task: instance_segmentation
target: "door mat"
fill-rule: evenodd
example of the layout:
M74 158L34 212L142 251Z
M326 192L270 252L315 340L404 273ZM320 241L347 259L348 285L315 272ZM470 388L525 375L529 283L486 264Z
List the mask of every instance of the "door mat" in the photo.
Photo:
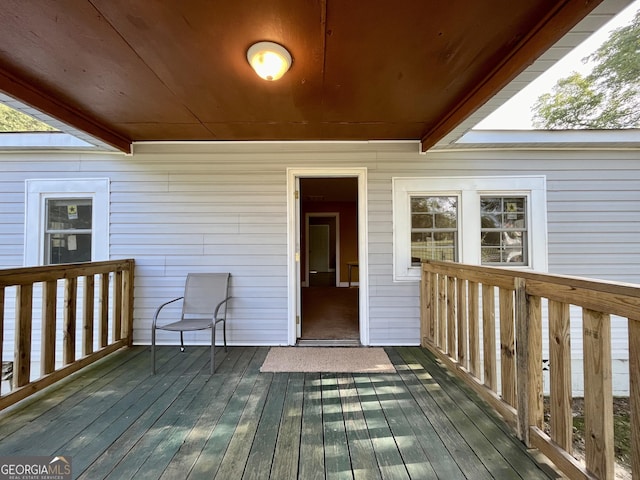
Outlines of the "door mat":
M264 372L324 372L347 373L395 373L395 369L383 348L375 347L371 348L363 347L354 348L346 347L272 347L259 371Z

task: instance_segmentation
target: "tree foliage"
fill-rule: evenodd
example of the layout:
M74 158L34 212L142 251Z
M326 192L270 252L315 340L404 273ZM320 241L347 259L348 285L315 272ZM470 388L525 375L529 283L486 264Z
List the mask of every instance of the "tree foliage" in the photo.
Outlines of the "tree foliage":
M533 123L536 128L551 129L607 129L640 128L640 10L630 24L613 31L605 42L592 54L584 60L594 62L594 69L587 76L574 72L569 76L558 80L551 92L541 95L533 107Z
M0 104L0 132L27 132L50 131L54 131L54 128L30 116L9 107L3 104Z

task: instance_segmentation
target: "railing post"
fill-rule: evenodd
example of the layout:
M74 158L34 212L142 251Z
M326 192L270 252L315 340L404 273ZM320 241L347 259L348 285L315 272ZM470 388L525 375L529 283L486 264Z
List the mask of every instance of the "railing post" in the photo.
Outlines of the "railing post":
M634 475L633 480L640 480L640 318L628 318L630 366L629 364L630 379L630 398L631 426L630 430L631 434L631 469Z
M529 433L529 402L530 394L529 389L533 387L528 382L529 358L530 354L528 342L528 328L529 320L527 316L526 294L525 281L523 278L515 278L515 304L514 308L516 327L516 373L517 393L518 437L528 446L530 446Z
M515 304L516 340L517 394L518 436L528 447L532 447L529 434L531 425L542 429L543 417L542 358L542 333L541 306L540 297L526 295L526 280L520 277L515 279Z
M123 297L124 333L124 337L128 346L132 346L133 342L133 314L134 306L133 308L134 300L134 260L129 261L128 269L125 271L123 285L124 293Z
M3 352L4 334L4 321L5 299L5 289L2 285L0 288L0 365L2 365Z

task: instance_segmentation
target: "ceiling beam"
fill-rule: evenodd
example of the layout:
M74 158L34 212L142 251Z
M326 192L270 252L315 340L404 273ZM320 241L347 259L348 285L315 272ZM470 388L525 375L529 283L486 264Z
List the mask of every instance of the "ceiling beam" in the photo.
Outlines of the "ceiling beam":
M70 126L82 131L95 138L125 153L131 153L131 139L109 129L95 120L89 118L70 106L45 94L26 82L17 78L5 70L0 68L0 91Z
M478 83L477 87L458 101L456 106L435 126L424 134L421 140L422 151L428 150L503 88L561 38L581 20L589 14L603 0L568 0L558 3L555 9L551 9L535 28L515 46L510 56L506 56L500 64L486 75L484 81Z

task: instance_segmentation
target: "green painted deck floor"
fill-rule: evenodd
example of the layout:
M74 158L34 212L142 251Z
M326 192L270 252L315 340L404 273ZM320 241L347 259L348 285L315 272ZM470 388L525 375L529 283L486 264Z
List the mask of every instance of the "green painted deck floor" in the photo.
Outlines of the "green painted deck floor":
M0 456L27 455L62 455L71 457L74 477L93 479L201 478L236 479L331 479L335 478L390 479L542 479L558 477L548 467L538 464L506 426L475 395L440 367L426 351L417 347L385 348L397 370L397 374L258 373L269 348L263 347L230 348L226 356L221 349L216 356L219 371L213 376L208 375L208 348L193 347L181 354L176 346L159 348L159 375L150 376L150 354L147 346L122 350L0 415Z

